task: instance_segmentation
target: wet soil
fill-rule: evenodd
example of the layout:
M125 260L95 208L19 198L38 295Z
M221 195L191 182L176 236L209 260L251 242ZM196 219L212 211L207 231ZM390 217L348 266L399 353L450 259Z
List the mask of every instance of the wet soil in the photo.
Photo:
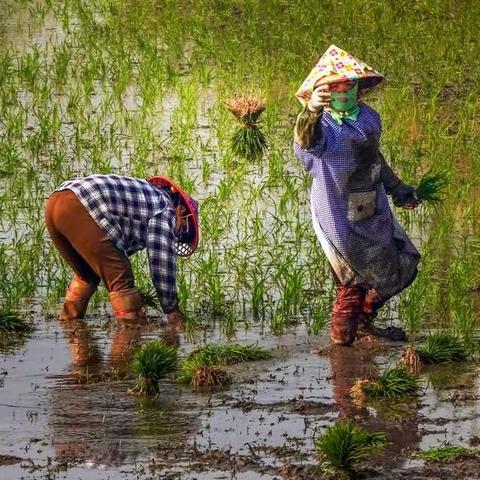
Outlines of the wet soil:
M349 395L349 390L357 378L372 378L386 365L393 364L401 355L402 343L365 340L350 348L329 346L327 335L308 336L302 327L278 337L264 333L261 328L239 329L234 340L240 342L258 342L273 350L272 360L233 366L229 369L235 382L228 387L214 390L198 389L177 385L170 377L162 381L160 395L154 398L132 397L126 392L135 382L128 374L132 353L143 341L162 336L186 353L206 341L227 341L215 324L193 337L173 334L158 322L142 327L112 324L96 318L62 324L54 320L37 319L38 328L25 343L4 351L0 358L3 383L0 387L0 479L118 479L129 478L228 479L295 479L328 478L321 470L313 442L326 426L339 419L347 417L366 429L387 431L390 444L384 452L362 468L359 478L479 478L478 460L469 459L431 466L413 458L413 453L448 442L476 447L480 433L480 405L478 368L473 364L433 368L421 374L425 394L416 401L394 405L386 403L355 405Z

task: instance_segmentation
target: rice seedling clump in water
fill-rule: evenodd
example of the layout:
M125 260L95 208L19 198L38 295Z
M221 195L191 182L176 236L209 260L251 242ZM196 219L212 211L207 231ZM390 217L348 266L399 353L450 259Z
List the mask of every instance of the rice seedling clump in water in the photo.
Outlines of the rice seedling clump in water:
M180 383L189 383L196 387L203 385L216 385L225 384L230 382L230 377L223 367L227 365L249 361L267 359L271 356L269 351L260 346L256 345L226 344L224 345L208 344L197 349L188 355L183 363L177 378Z
M132 366L132 371L137 377L137 384L129 393L145 395L154 395L158 393L159 389L158 383L160 378L165 374L174 370L178 360L178 353L176 347L169 346L163 341L153 341L143 345L141 349L135 354Z
M259 117L265 109L265 103L263 99L256 97L234 97L227 102L229 110L233 113L240 123L232 138L231 145L231 149L234 154L249 159L255 159L262 155L267 147L267 140L258 123Z
M0 307L0 334L23 334L31 332L33 329L33 325L28 321L18 312L13 309L6 307Z
M480 456L480 451L456 445L445 445L440 447L431 449L427 451L419 452L415 454L415 457L421 458L427 461L434 462L447 461L452 460L456 458L463 457L476 457Z
M421 358L424 363L439 363L455 361L464 361L468 356L464 346L457 336L451 334L445 331L438 331L428 336L426 340L425 345L417 349L418 352Z
M425 174L421 179L416 189L417 196L419 200L426 202L435 203L441 202L444 198L442 194L442 190L444 190L447 184L446 175L444 174L439 174L435 175L431 174Z
M446 331L439 331L432 334L429 334L424 344L417 348L411 346L407 347L402 357L402 362L407 370L411 372L418 372L423 364L433 364L449 362L455 362L462 361L468 358L468 353L463 344L458 337Z
M403 367L393 367L385 370L377 379L372 381L366 380L358 380L351 390L351 394L357 401L361 401L366 397L377 399L396 399L406 397L417 396L420 391L420 386L416 377L410 373Z
M329 471L345 475L349 478L354 478L355 470L358 466L359 462L365 459L370 455L384 448L388 443L386 439L386 433L382 432L369 432L355 426L350 422L341 422L327 428L325 432L315 443L316 450L320 454L323 461L323 467Z

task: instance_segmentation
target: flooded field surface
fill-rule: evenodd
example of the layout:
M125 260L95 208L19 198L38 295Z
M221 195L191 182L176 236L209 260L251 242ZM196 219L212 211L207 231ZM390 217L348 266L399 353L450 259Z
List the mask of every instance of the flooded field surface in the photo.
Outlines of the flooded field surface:
M480 49L478 31L480 3L427 0L411 2L320 2L305 0L300 8L295 2L263 0L195 0L3 0L0 11L0 332L0 365L0 480L37 479L51 480L166 479L308 480L329 478L317 450L318 440L331 426L347 423L386 435L387 447L360 465L358 479L480 479L480 384L479 369L480 285L480 122ZM376 379L401 359L405 343L362 340L350 348L331 347L328 330L335 289L329 265L313 229L309 202L312 179L293 153L293 128L301 106L294 94L322 52L333 42L360 57L386 77L385 86L366 100L382 116L381 152L400 180L416 188L428 173L443 181L439 198L412 211L389 205L422 256L415 282L381 309L377 324L402 326L416 349L439 331L449 334L461 361L423 367L415 377L421 393L411 401L354 401L350 391L357 380ZM45 200L63 181L93 173L126 175L141 178L165 174L200 201L200 245L190 259L178 259L176 281L180 306L188 318L188 334L174 333L157 316L146 326L116 324L109 315L108 292L102 287L92 298L86 321L61 322L56 319L72 273L53 246L44 223ZM180 359L209 342L259 344L272 353L271 359L226 366L233 384L211 390L181 385L171 376L162 377L159 396L144 397L128 394L136 381L131 371L134 352L147 341L160 338L179 348ZM258 155L246 156L234 141L245 125L231 108L233 98L252 95L262 110L256 124L263 138ZM415 454L437 447L468 447L474 456L426 463ZM153 291L147 255L143 252L130 256L136 284L143 293Z
M52 320L40 325L31 338L13 354L2 354L0 368L2 383L0 394L0 476L3 480L25 478L105 479L109 478L262 479L285 478L313 478L319 461L314 449L314 437L336 419L350 417L368 430L386 431L391 445L366 468L372 478L439 478L444 478L412 458L412 453L448 442L468 446L478 445L480 433L480 400L478 380L471 365L458 368L434 367L421 376L424 393L419 400L403 404L356 405L348 393L356 378L370 378L400 355L402 346L393 343L361 342L354 348L331 347L326 336L308 336L301 328L278 338L255 329L238 331L236 338L239 343L256 341L272 350L274 358L232 367L233 385L215 391L179 386L172 380L163 380L159 396L150 399L128 395L127 390L133 383L128 367L132 351L145 340L161 336L179 345L185 353L196 345L182 336L175 337L158 324L142 327L127 325L99 328L99 320L90 318L86 321L61 322ZM210 341L222 337L213 327L205 333ZM480 478L480 474L464 465L471 478ZM445 476L454 467L443 465Z

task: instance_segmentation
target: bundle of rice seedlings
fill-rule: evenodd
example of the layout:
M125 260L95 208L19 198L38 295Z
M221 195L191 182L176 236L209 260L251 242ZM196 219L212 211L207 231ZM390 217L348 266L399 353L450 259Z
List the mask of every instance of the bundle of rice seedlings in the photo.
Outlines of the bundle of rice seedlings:
M350 422L340 422L327 428L324 434L315 442L315 446L323 461L323 466L326 470L352 478L355 478L355 470L360 462L372 454L384 448L388 443L386 439L386 433L382 432L369 432L363 429L356 427Z
M167 345L164 341L153 341L143 345L141 349L135 353L132 365L132 371L137 377L137 382L135 387L129 390L129 393L143 395L154 395L158 393L159 389L158 381L165 374L174 370L177 364L178 358L177 348L172 346Z
M421 179L416 189L418 199L424 202L436 203L441 202L444 198L442 191L447 185L447 178L446 174L425 174Z
M148 307L161 311L161 306L158 297L158 295L154 287L150 287L150 289L146 290L142 290L141 293L142 299L145 306Z
M463 361L468 357L468 353L460 340L457 336L453 335L447 331L438 331L428 335L423 345L415 349L414 347L408 347L402 357L402 361L406 369L414 373L420 369L422 364L432 364Z
M205 386L219 386L226 385L231 383L231 378L228 372L223 368L218 366L212 365L207 365L195 369L191 383L194 388Z
M26 319L17 311L8 307L4 306L0 308L0 334L25 334L30 332L33 330L33 326L31 322Z
M452 460L459 457L476 457L480 456L480 451L478 450L455 445L445 445L440 447L431 449L427 451L419 452L415 453L415 457L423 459L430 462L434 462L447 461Z
M195 378L198 380L205 378L212 372L202 373L202 369L209 367L215 367L224 371L225 375L221 375L217 369L216 374L216 378L221 379L229 383L230 379L223 367L229 365L243 362L270 358L270 352L264 348L257 345L225 344L223 345L213 344L208 344L197 349L189 354L183 363L177 377L178 381L182 383L189 383L195 386L199 386L200 384L195 385Z
M351 389L351 394L356 400L362 394L369 398L388 400L414 396L418 395L420 391L420 386L416 377L410 373L403 367L392 367L387 369L375 380L358 380Z
M418 348L417 350L423 362L428 364L459 361L463 361L468 357L468 353L458 337L446 331L438 331L431 334L429 334L424 345Z
M421 369L423 363L420 356L417 351L413 346L407 346L401 358L401 362L406 370L411 373L418 373Z
M267 147L267 140L258 123L260 115L265 109L265 103L263 99L256 97L237 96L226 102L229 109L239 121L240 125L235 132L231 141L231 149L234 154L249 159L255 159L261 156Z

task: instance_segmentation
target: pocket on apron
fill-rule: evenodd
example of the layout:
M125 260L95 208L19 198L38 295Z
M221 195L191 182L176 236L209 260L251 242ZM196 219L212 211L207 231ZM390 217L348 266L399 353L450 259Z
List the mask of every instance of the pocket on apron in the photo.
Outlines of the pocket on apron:
M376 189L371 191L361 192L352 192L348 194L348 208L347 219L353 222L359 222L370 218L374 215L376 207Z

